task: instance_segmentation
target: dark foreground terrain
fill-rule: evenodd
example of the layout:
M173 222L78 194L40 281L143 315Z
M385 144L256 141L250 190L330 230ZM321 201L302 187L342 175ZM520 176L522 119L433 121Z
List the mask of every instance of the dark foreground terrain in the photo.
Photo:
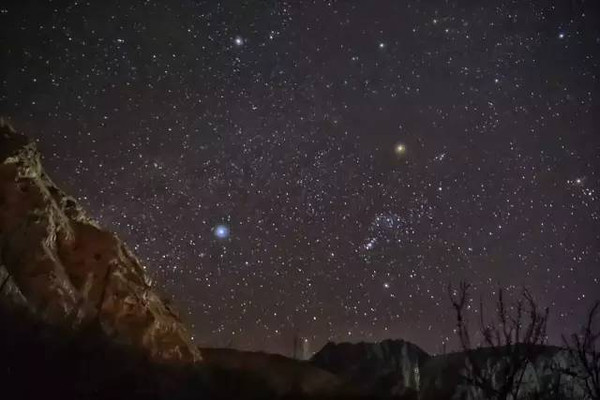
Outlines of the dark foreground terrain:
M333 375L310 365L280 356L238 352L231 350L206 350L206 362L182 366L174 363L159 363L128 346L119 345L108 339L97 329L92 326L76 333L42 323L22 311L10 310L0 306L0 378L1 398L12 399L232 399L308 398L313 399L372 398L353 393L342 385L340 380Z

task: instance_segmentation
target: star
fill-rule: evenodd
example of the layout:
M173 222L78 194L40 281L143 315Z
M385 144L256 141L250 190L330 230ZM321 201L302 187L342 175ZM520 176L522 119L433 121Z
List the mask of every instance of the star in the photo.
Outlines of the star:
M240 45L241 47L244 43L244 39L240 36L236 36L233 41L234 41L234 44L239 47Z
M214 227L213 231L214 235L219 239L226 239L228 238L230 234L230 230L228 226L223 224L220 224Z
M405 154L407 149L405 145L401 143L400 143L396 145L394 150L397 155L401 156Z

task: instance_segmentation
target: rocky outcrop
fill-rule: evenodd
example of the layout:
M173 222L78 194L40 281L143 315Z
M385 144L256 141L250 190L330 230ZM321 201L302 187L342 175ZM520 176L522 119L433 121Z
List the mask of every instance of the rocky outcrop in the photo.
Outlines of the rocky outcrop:
M191 344L190 335L172 308L158 296L152 288L141 264L116 235L100 228L81 208L74 199L63 192L52 182L43 169L34 143L5 124L0 122L0 302L3 306L24 308L32 315L48 323L76 331L94 325L107 337L141 351L154 361L183 362L196 362L202 359L200 351Z
M401 340L387 340L377 343L329 343L312 358L311 362L317 366L340 376L360 386L361 391L375 395L396 396L406 396L418 392L420 384L420 370L429 357L424 351L415 345Z
M400 340L388 340L378 343L329 343L311 359L312 363L345 379L360 387L361 393L383 397L391 396L406 399L437 400L487 400L491 398L465 380L468 375L470 359L483 369L483 373L493 385L499 385L502 380L502 366L509 362L504 348L483 348L470 351L430 356L413 344ZM585 398L582 383L573 377L577 367L569 352L562 348L538 345L528 349L527 354L533 355L525 368L522 381L519 387L518 399L567 400L576 400Z
M463 377L469 377L468 360L475 360L476 364L482 367L484 376L489 377L489 382L495 382L495 386L499 387L502 377L500 373L507 360L502 354L502 348L483 348L475 350L471 350L468 355L464 352L434 356L425 364L422 373L421 400L452 400L456 399L469 400L482 400L487 398L477 387L466 383ZM534 351L530 352L533 356L530 363L525 366L522 382L519 386L519 399L550 399L573 400L585 398L581 382L574 379L572 374L566 371L573 371L575 367L574 361L567 350L558 347L536 345Z

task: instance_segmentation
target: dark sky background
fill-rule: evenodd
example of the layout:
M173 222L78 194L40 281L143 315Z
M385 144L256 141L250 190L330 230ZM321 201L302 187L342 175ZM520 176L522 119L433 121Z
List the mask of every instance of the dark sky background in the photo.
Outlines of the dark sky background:
M290 353L294 331L307 338L314 351L327 342L404 338L437 353L453 336L454 320L446 292L447 283L468 279L487 302L500 287L515 296L528 287L541 305L551 307L549 334L551 343L577 327L587 309L600 292L600 84L600 8L597 1L237 1L20 1L0 6L2 41L1 114L39 143L48 173L68 192L73 193L102 225L117 232L138 254L159 288L174 301L200 344Z

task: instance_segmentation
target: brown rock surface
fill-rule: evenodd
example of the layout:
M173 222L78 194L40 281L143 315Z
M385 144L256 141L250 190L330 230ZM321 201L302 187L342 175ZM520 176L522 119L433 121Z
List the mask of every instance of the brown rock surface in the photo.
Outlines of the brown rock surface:
M23 305L33 314L47 322L76 330L92 324L99 326L102 332L119 343L128 344L140 349L156 361L193 362L202 360L200 352L190 341L190 335L174 311L153 290L140 262L115 235L102 229L84 213L75 200L64 193L48 178L41 165L40 156L32 142L0 121L0 302L11 307Z

